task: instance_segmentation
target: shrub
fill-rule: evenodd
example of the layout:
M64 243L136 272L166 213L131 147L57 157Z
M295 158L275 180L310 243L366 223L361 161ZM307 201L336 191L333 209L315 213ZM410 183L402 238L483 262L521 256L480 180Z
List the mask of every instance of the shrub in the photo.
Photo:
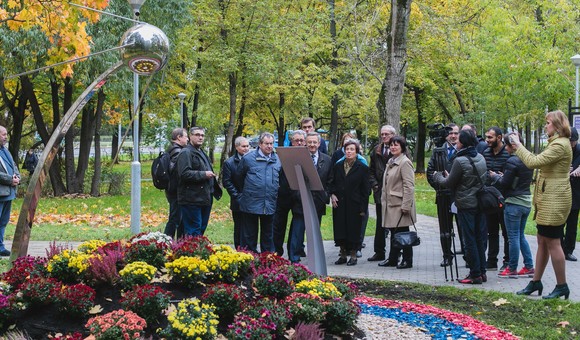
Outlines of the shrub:
M138 240L135 242L127 243L125 251L125 258L127 262L145 262L157 268L162 268L166 261L166 257L165 254L168 247L165 243L159 243L154 240Z
M325 303L325 312L326 310L325 318L322 325L326 330L327 332L335 334L342 334L353 327L360 312L359 307L354 302L341 299L334 299Z
M150 265L145 262L138 261L127 264L119 273L126 287L131 287L135 285L139 285L143 284L150 283L154 276L157 270L154 266Z
M331 282L337 289L342 295L342 298L348 301L352 300L353 299L357 296L358 292L358 290L355 284L349 281L327 277L326 280L327 282Z
M0 330L1 330L8 324L7 321L9 321L11 314L12 311L10 307L10 297L1 293L0 294Z
M163 244L167 247L170 247L172 243L172 238L169 236L161 232L155 231L157 232L140 233L132 237L129 241L132 243L136 243L143 240L150 241L158 243Z
M247 273L253 257L252 255L246 253L234 251L231 247L225 246L219 246L215 252L209 256L206 262L209 270L208 277L215 282L225 282L232 283L241 276Z
M165 266L176 281L181 283L191 288L197 285L205 279L207 274L209 271L206 260L196 257L182 256L171 262L165 264Z
M342 296L342 295L334 285L330 282L323 281L317 278L312 278L314 279L302 281L296 284L296 291L299 292L308 294L319 297L323 299L327 299L338 298Z
M309 324L310 323L319 323L323 321L325 317L325 310L324 302L321 298L307 294L295 292L289 296L286 300L289 310L292 315L292 321L294 324L303 323Z
M147 325L145 320L131 311L117 310L106 314L89 319L85 327L89 328L90 334L94 336L96 340L141 339L141 332L145 329Z
M257 273L254 279L254 286L259 294L279 299L283 299L289 295L294 291L294 284L285 273L275 269L266 268Z
M47 262L46 258L34 257L28 255L26 256L17 258L13 263L12 268L0 276L0 279L6 282L14 289L24 282L28 279L36 277L41 277L45 276L47 272L45 266Z
M201 299L209 304L213 304L216 309L216 314L220 316L220 320L231 321L235 315L243 310L246 304L244 293L238 286L230 284L214 284L216 285L209 286L206 292Z
M113 286L119 281L120 276L117 268L123 263L123 254L121 251L112 249L105 249L101 248L97 252L100 256L95 256L89 259L89 267L86 274L87 281L94 285L107 284Z
M254 255L254 260L251 266L254 273L254 275L264 269L276 269L281 267L285 267L290 265L290 261L277 255L278 254L267 252L262 253Z
M62 285L61 282L53 278L35 277L22 283L19 288L19 294L23 302L43 305L52 303L57 295Z
M191 339L214 339L217 334L217 326L219 322L215 313L215 306L204 303L201 303L197 298L183 300L179 303L176 310L172 312L168 315L168 327L160 333L168 338Z
M80 317L85 316L94 305L94 302L96 294L95 290L84 284L78 284L70 286L63 285L60 290L56 298L57 305L59 310L73 317Z
M260 318L254 318L247 315L238 315L234 320L234 322L228 326L228 330L226 336L228 340L269 340L274 339L272 334L276 329L276 325L270 322Z
M171 249L172 252L171 259L174 260L184 256L191 257L199 257L203 259L208 259L210 255L214 253L214 251L208 238L204 236L198 236L194 237L190 235L187 235L173 243Z
M289 322L291 321L292 317L285 304L268 299L262 299L260 300L256 300L249 304L247 308L242 313L252 318L263 318L268 323L272 323L275 325L275 329L271 330L272 335L282 337Z
M48 262L47 269L51 277L56 278L66 283L73 283L80 282L89 266L89 259L95 255L83 253L77 251L65 249L59 254L53 256Z
M307 280L314 277L314 274L303 265L298 263L292 263L294 264L289 264L283 267L288 276L295 282L299 282L305 280Z
M120 302L123 308L134 312L145 319L148 325L153 325L157 322L161 312L169 306L172 294L159 287L147 284L134 286L132 290L125 292Z
M76 249L80 252L86 253L90 253L88 254L95 252L100 248L107 244L107 242L100 240L90 240L80 244Z
M320 329L320 324L316 323L304 323L300 322L294 327L295 333L289 338L292 340L308 339L311 340L320 340L324 339L324 332Z

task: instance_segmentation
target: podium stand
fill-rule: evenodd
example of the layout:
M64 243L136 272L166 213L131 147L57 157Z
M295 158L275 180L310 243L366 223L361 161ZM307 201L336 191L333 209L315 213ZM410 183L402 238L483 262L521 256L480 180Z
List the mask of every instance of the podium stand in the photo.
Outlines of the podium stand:
M307 248L308 268L315 274L327 276L327 270L324 250L318 217L310 190L319 191L324 189L312 160L310 153L306 147L280 147L275 149L282 164L283 169L291 189L299 191L301 199L307 239Z

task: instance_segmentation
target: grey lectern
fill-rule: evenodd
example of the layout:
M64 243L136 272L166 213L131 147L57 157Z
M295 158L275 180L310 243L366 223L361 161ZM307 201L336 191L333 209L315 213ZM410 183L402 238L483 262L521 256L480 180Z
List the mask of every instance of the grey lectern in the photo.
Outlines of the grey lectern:
M279 157L291 189L295 190L299 190L302 203L307 240L308 262L308 266L311 271L319 275L327 276L327 270L324 251L318 218L312 196L311 190L318 191L324 189L314 165L307 147L280 147L275 149Z

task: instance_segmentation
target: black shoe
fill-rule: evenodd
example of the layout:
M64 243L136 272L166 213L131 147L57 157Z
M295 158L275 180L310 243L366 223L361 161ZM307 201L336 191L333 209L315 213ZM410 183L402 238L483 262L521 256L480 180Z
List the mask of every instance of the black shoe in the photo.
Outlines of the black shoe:
M367 259L367 260L372 262L373 261L381 261L385 260L385 256L384 254L380 255L376 253L375 254Z
M482 274L481 276L482 280L482 282L485 282L483 283L487 282L487 276L486 274Z
M569 298L570 292L568 285L565 283L560 285L556 285L555 289L548 295L544 296L541 297L544 299L556 299L563 295L566 300Z
M5 249L1 251L0 252L0 256L10 256L11 254L11 252L9 250Z
M353 266L357 264L357 259L356 257L352 257L348 260L347 265L348 266Z
M495 262L487 262L486 266L486 270L489 271L496 271L498 270L497 263L498 262L493 263Z
M335 265L341 265L347 263L347 258L345 257L340 257L336 262L335 260Z
M571 253L565 255L565 259L568 261L576 262L577 261L577 257Z
M540 293L537 295L541 295L543 290L543 286L541 281L533 281L532 279L524 289L516 292L517 295L530 295L534 292L537 291Z
M378 266L383 267L395 267L397 266L397 262L395 261L391 261L387 259L388 260L381 261L383 262L378 263Z
M442 262L440 264L441 268L442 267L450 266L452 263L452 258L444 258Z
M301 257L307 257L307 256L304 250L302 250L298 252L298 255Z
M398 269L404 269L411 268L413 267L412 262L408 261L403 261L398 265L395 267Z

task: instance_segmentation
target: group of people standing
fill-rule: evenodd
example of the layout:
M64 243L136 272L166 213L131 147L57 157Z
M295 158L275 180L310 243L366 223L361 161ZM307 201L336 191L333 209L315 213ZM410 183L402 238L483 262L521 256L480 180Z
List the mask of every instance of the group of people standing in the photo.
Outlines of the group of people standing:
M504 278L533 277L532 281L517 294L528 295L536 291L541 295L543 288L541 281L547 263L550 258L555 271L557 282L556 288L543 298L568 297L569 293L565 273L565 259L576 260L572 253L574 249L579 209L571 209L573 199L571 187L578 180L580 161L580 148L576 152L578 136L577 130L571 128L565 114L559 110L546 114L545 132L549 136L547 147L537 156L523 148L520 135L515 131L505 135L498 126L489 128L485 134L485 143L478 140L473 125L464 125L461 130L454 123L448 126L449 135L444 147L448 154L445 170L436 171L434 158L429 163L427 174L429 182L438 192L438 200L448 194L451 199L438 201L438 211L448 216L456 212L461 248L457 253L465 252L464 258L470 270L469 275L458 282L468 284L480 284L487 281L487 271L498 270L498 261L501 229L504 240L503 264L499 270L498 276ZM484 184L496 186L505 198L505 207L499 212L485 214L479 209L476 194ZM450 234L443 233L453 231L452 216L444 220L440 219L443 260L441 266L451 265L454 255L450 248ZM537 228L538 247L535 269L532 255L524 234L526 223L533 206ZM534 169L539 169L536 176L534 195L530 191ZM518 270L520 252L523 258L523 266ZM576 156L577 165L573 163L573 148Z

